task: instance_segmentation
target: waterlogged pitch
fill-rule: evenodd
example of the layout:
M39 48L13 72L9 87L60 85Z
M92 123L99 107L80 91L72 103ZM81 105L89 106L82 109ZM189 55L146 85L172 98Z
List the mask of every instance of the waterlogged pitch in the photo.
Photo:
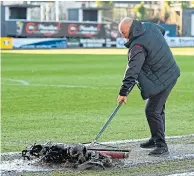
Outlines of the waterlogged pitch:
M50 141L67 143L76 142L89 142L94 138L116 105L116 101L123 76L126 67L127 59L126 55L93 55L43 54L2 54L2 152L15 151L20 151L33 142L42 143ZM170 136L175 135L179 135L194 134L194 56L175 56L178 64L181 70L181 76L178 81L169 98L166 107L166 135ZM149 137L149 131L144 112L145 101L142 101L138 88L135 88L129 96L127 105L123 105L109 126L105 131L100 139L102 141L142 138Z

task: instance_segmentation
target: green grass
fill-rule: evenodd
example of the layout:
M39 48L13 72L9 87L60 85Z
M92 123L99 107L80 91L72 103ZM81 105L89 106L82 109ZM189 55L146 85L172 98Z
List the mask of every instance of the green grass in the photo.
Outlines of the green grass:
M121 55L50 55L2 54L2 139L2 152L13 151L20 151L30 144L37 142L46 142L50 141L67 143L76 142L88 142L92 140L112 112L116 105L116 100L119 90L125 69L127 60L125 56ZM194 68L194 61L193 56L176 56L176 59L181 69L181 76L176 86L170 96L167 103L166 120L166 135L181 135L194 133ZM117 140L139 138L149 137L150 134L144 112L145 101L143 101L137 88L128 96L128 103L121 108L116 116L100 138L101 141ZM30 85L24 85L19 82L15 82L12 80L26 80ZM65 87L65 85L74 87Z

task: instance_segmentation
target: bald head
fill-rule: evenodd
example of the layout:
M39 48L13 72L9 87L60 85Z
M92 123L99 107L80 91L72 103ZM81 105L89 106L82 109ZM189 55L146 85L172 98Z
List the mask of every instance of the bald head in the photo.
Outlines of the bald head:
M122 22L120 22L118 27L119 31L122 35L123 37L127 39L129 34L130 29L133 22L133 19L129 17L125 17L125 18L120 21Z

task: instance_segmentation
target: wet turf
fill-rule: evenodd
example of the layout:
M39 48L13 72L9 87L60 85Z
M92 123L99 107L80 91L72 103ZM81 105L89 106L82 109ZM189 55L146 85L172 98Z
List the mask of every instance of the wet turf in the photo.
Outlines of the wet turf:
M126 65L127 58L123 55L44 55L22 54L3 54L2 57L2 142L2 152L15 151L20 151L30 144L37 142L43 143L49 141L69 143L76 142L87 142L93 139L108 117L116 105L116 100ZM190 134L194 133L194 123L193 119L194 115L194 61L193 56L176 56L176 59L181 69L181 76L167 103L166 133L168 136ZM123 106L99 140L104 141L129 139L149 137L149 131L144 113L144 108L145 102L140 98L139 90L137 88L128 96L128 104Z

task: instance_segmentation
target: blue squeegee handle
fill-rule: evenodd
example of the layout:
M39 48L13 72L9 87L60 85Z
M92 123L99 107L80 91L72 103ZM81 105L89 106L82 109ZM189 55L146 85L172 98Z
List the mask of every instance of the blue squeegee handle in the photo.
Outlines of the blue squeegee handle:
M104 125L98 133L94 140L93 141L94 144L99 138L102 134L103 132L111 121L116 114L118 110L119 110L123 103L123 101L121 101L116 107L108 119ZM128 92L127 96L129 94L135 85L135 84L132 86L131 87L128 91Z

